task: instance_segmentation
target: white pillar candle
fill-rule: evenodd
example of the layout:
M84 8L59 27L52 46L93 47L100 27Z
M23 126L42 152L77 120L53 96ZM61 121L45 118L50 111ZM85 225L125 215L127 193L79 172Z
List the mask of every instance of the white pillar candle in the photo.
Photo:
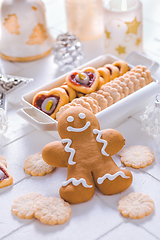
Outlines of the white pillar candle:
M105 49L106 53L112 54L122 59L124 59L131 51L135 51L142 52L143 50L143 34L142 11L142 3L138 0L110 0L109 3L105 2L104 3L104 14L105 36Z

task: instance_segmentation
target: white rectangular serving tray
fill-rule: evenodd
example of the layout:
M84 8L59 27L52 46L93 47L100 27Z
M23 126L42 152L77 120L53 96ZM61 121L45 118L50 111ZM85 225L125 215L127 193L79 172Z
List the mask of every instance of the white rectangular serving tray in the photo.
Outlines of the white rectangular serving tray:
M146 102L155 94L157 94L160 87L160 80L153 78L153 73L159 68L159 64L155 62L143 55L136 52L131 52L125 60L126 60L130 68L131 68L137 65L143 65L147 67L151 71L153 82L135 92L124 98L100 112L96 114L100 124L101 129L108 128L112 128L124 120L144 107ZM58 87L64 83L67 74L65 74L60 77L54 80L48 84L44 85L39 88L32 91L22 96L22 101L23 107L18 112L19 115L27 121L38 130L47 131L52 131L50 132L55 138L59 138L57 130L57 121L53 119L49 116L36 108L32 105L32 101L35 94L40 91L45 90L47 91L53 88ZM77 69L81 69L88 66L98 68L103 66L108 63L113 63L113 61L122 60L110 54L106 54L98 57L89 62L82 65Z

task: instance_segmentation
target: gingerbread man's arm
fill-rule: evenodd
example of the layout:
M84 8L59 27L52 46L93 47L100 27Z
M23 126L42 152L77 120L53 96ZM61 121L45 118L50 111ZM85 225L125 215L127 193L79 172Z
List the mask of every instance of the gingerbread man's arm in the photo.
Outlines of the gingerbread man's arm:
M69 153L65 151L64 146L62 142L63 141L56 141L48 144L43 148L42 152L42 156L44 160L46 163L55 167L67 167L69 155L70 155Z
M110 156L114 155L120 151L123 147L125 144L125 140L122 135L121 133L114 129L106 129L101 131L102 133L101 139L102 139L106 140L108 144L107 145L105 149L105 150Z

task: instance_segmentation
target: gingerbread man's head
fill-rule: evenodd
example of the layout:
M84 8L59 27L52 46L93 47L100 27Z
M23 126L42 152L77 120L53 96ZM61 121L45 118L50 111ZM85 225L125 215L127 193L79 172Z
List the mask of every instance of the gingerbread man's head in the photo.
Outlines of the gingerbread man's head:
M85 139L93 135L93 129L100 129L99 123L95 115L85 108L81 107L71 107L65 111L59 119L58 124L58 130L59 134L62 139L66 138L70 138L74 140L74 138L81 138Z

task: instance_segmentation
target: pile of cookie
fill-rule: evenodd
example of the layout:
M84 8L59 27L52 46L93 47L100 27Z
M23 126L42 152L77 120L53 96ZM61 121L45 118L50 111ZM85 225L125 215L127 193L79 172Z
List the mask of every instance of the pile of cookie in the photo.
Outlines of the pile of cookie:
M140 65L130 69L126 61L116 61L112 64L106 64L102 67L98 68L88 67L75 71L71 72L66 76L66 80L64 84L60 87L54 88L49 91L41 91L37 93L34 97L32 102L34 106L58 121L59 118L62 113L71 106L82 106L86 108L95 114L101 111L115 103L145 86L151 82L152 82L151 72L144 66Z
M57 122L59 118L62 113L71 106L81 105L91 111L95 114L101 111L122 99L127 96L131 94L145 86L151 82L152 82L152 79L150 71L144 66L139 65L127 72L122 76L118 77L113 80L106 83L101 86L99 90L85 95L79 98L72 100L72 102L65 105L61 107L56 115Z
M45 197L38 193L34 193L32 192L21 195L14 200L11 207L12 213L20 218L26 219L30 219L35 218L39 220L43 223L49 225L62 224L70 219L71 212L71 208L70 204L64 201L63 199L55 197ZM154 203L152 199L149 195L139 192L132 192L127 195L123 196L118 203L118 210L124 217L128 217L132 219L139 219L149 215L153 212L154 208ZM145 146L139 145L133 145L122 149L119 153L120 159L123 164L128 167L139 168L143 168L153 163L155 159L154 154L151 149ZM24 169L27 174L31 174L33 176L42 176L53 171L54 167L46 163L43 159L41 153L37 153L30 156L25 160L24 165ZM6 165L6 161L4 157L1 157L1 164Z
M58 224L62 224L69 220L71 213L71 209L69 204L62 199L61 198L53 197L45 197L43 196L39 193L34 193L30 193L24 194L20 196L15 199L14 200L11 207L13 214L18 216L19 218L26 219L30 219L34 218L34 217L42 222L42 223L52 225Z
M98 68L88 67L82 69L75 72L70 72L66 77L66 81L59 87L54 88L48 91L41 91L36 94L33 99L32 104L37 108L50 116L54 119L56 119L56 115L60 108L68 103L72 102L73 100L95 91L98 91L102 85L112 80L117 77L121 76L129 70L129 67L126 61L117 61L112 64L107 64L102 67ZM107 100L105 100L105 104L102 98L102 102L101 106L103 110L103 103L104 105L104 109L107 105Z

